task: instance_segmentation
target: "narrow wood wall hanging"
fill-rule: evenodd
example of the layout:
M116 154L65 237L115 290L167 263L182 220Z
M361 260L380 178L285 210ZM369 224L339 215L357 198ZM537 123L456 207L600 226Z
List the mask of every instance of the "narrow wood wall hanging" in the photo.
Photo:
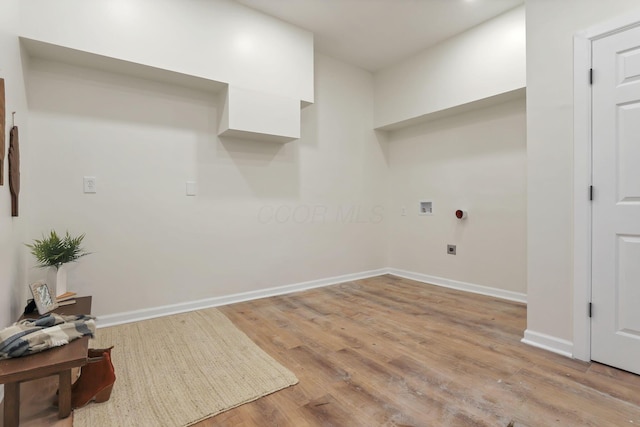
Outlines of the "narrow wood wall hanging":
M8 153L8 159L9 185L11 196L11 202L12 216L17 217L19 212L18 205L18 197L20 189L20 166L19 143L19 138L18 127L14 124L11 129L10 134L10 141Z
M5 126L6 120L5 113L6 115L5 102L5 94L4 79L0 78L0 186L4 184L4 167L5 151Z

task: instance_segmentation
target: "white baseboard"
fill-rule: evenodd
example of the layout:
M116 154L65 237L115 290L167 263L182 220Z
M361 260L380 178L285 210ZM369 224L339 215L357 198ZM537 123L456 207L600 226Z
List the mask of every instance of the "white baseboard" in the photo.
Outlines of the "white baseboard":
M300 283L224 296L162 306L101 316L97 320L97 327L101 328L180 313L252 300L291 293L326 286L388 274L388 269L374 270L309 281Z
M573 357L573 343L569 341L545 334L526 329L524 333L524 337L520 342L571 358Z
M464 291L524 303L528 302L526 294L495 288L469 283L418 273L392 268L387 268L387 273L397 276L421 282L435 285Z
M101 316L97 320L97 328L106 327L180 313L252 300L296 292L321 287L388 274L435 285L519 302L526 303L526 298L525 294L437 277L393 268L382 268L384 269L373 270L277 287L217 297L144 309Z

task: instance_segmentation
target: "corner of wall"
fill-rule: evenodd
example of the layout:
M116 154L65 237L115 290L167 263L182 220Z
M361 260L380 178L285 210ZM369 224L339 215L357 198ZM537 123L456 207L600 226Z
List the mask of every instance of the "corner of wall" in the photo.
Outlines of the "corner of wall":
M5 186L0 187L0 272L0 328L15 321L23 306L26 289L24 282L27 273L23 260L23 244L26 226L24 217L28 215L28 206L23 192L20 196L20 217L11 217L11 200L8 181L8 167L6 157L4 163ZM0 60L1 65L0 76L5 82L5 118L7 119L5 127L5 150L9 145L9 130L12 125L12 112L16 112L16 124L20 126L22 167L24 172L28 167L28 121L23 69L23 62L20 45L14 30L16 25L19 1L5 1L0 3ZM25 188L24 182L29 173L22 173L22 188Z
M573 358L573 343L567 340L542 333L536 332L528 329L524 331L524 336L521 341L522 343L558 354L566 357Z

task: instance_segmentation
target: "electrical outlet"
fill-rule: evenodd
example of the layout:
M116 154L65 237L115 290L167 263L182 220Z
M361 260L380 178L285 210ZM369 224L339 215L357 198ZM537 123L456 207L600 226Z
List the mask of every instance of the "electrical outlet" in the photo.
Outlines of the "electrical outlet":
M96 177L94 176L84 176L83 179L83 183L84 193L95 193L97 192L96 185Z
M403 206L401 208L401 216L406 216L407 214L406 208L407 207Z
M452 245L450 244L448 245L447 246L447 253L451 255L456 255L456 245Z

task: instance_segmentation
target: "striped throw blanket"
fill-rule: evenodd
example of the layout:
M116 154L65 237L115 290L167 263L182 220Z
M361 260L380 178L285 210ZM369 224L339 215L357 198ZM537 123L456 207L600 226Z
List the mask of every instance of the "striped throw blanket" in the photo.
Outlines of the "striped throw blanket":
M88 315L79 315L63 316L51 313L42 316L37 319L24 319L0 331L0 360L10 358L18 357L39 352L47 349L64 345L76 339L86 335L93 337L95 332L95 317Z

